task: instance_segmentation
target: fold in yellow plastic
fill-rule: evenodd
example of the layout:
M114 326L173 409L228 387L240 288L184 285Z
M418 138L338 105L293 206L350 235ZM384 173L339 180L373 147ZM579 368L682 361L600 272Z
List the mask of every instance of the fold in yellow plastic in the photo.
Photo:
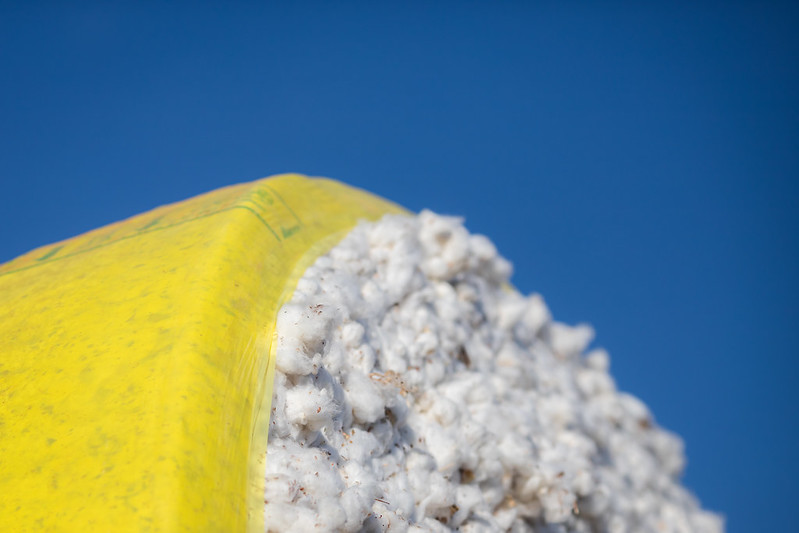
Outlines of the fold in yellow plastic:
M0 531L263 531L264 465L274 363L271 351L276 312L291 293L304 269L361 219L376 219L388 212L405 212L392 203L331 180L284 175L229 187L155 210L31 252L0 266Z

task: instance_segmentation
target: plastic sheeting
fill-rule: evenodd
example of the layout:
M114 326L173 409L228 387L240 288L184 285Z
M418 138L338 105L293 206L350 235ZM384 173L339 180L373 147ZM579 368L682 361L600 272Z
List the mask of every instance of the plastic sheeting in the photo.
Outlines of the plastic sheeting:
M317 256L327 251L360 219L376 219L387 213L405 212L394 204L331 180L283 175L222 189L152 211L31 252L0 266L0 531L263 531L263 482L274 363L271 350L277 309L290 297L297 280Z

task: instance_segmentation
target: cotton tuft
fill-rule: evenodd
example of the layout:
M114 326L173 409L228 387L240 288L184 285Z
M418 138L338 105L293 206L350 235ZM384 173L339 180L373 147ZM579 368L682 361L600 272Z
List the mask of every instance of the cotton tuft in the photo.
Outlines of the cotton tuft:
M658 426L646 405L634 396L618 391L609 372L609 355L602 349L587 350L595 334L589 325L571 326L554 321L541 295L523 296L508 285L512 268L485 236L469 234L461 220L424 211L417 216L388 215L378 222L360 224L339 244L306 271L293 297L278 313L276 371L266 466L265 516L268 532L343 532L447 532L721 533L725 527L720 516L704 510L679 481L685 463L682 440Z

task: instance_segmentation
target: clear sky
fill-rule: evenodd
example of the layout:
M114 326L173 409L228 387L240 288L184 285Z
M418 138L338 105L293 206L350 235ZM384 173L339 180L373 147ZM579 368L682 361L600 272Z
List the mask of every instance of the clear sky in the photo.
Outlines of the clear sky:
M329 176L367 189L415 210L423 208L464 216L470 230L489 235L515 266L514 284L524 292L541 292L560 321L593 323L597 331L596 345L608 348L619 387L644 399L662 425L684 436L689 463L684 480L707 507L727 514L729 532L792 530L797 499L799 294L797 279L799 171L799 9L774 3L588 3L484 2L255 4L251 3L111 2L93 3L0 2L0 261L151 208L226 185L286 171Z

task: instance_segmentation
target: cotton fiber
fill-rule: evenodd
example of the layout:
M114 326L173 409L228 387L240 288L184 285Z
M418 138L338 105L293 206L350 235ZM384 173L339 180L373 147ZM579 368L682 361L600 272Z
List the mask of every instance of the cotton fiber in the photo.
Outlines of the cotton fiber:
M266 466L265 517L268 531L294 532L329 531L404 531L647 533L714 533L724 531L721 517L705 511L678 480L685 463L681 439L658 426L644 402L617 390L609 371L609 355L601 349L586 351L594 333L588 325L569 326L553 320L540 294L524 296L510 287L511 266L485 236L468 234L460 219L423 212L417 216L388 215L376 223L360 223L346 238L307 270L292 298L279 312L275 383Z

